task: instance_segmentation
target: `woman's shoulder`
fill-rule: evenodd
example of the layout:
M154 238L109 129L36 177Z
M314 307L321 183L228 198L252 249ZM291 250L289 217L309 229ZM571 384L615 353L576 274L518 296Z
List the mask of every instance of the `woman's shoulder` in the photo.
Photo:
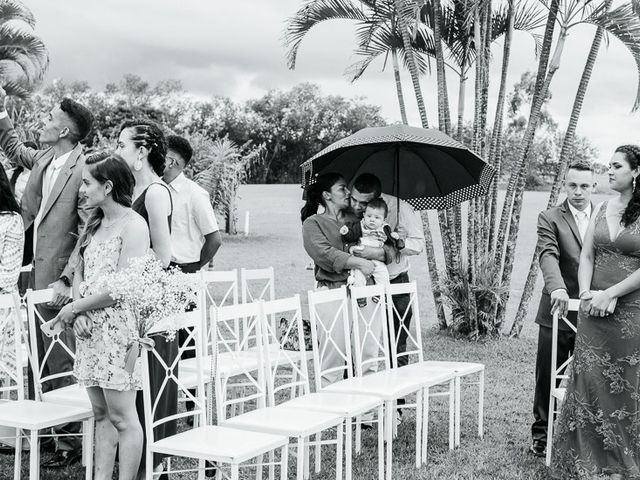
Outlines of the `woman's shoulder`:
M147 222L145 220L141 215L136 212L132 210L129 216L128 220L125 224L122 230L122 235L131 236L133 237L143 235L148 237L149 233Z

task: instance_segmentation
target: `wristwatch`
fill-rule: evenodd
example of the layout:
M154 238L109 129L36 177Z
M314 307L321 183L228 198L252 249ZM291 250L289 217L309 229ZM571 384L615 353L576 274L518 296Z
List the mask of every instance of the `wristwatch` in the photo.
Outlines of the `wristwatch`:
M66 287L71 287L71 283L69 279L66 275L62 275L59 279L60 280L63 282Z

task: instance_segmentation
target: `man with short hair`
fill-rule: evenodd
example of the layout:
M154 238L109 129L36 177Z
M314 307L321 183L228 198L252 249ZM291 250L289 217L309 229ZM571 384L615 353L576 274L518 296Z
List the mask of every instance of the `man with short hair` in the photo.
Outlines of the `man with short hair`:
M405 247L397 253L397 258L393 258L386 264L389 272L390 283L409 283L409 264L408 257L420 254L423 249L425 241L422 220L419 213L414 210L408 203L390 195L382 193L381 181L374 174L364 173L356 178L351 189L351 206L357 216L361 219L369 202L376 198L381 198L387 203L388 211L387 222L393 231L397 231L401 239L404 239ZM394 326L398 333L397 344L397 351L401 353L406 351L406 345L407 335L412 316L409 306L410 298L408 294L392 296L395 307L394 316ZM382 248L365 247L359 251L354 251L354 255L361 256L368 259L385 261L391 252ZM406 356L398 357L398 367L406 366L408 360ZM400 318L406 311L406 315L403 320L404 328L400 329Z
M52 288L54 297L50 304L41 306L37 309L44 320L51 320L71 298L70 288L78 255L78 237L89 214L84 197L79 194L85 160L81 142L90 132L93 122L93 116L89 110L67 97L43 116L39 132L39 142L48 147L41 150L28 147L19 138L5 109L6 93L0 86L0 146L14 167L22 167L31 171L21 201L21 207L26 236L25 247L26 263L33 261L29 287L37 290ZM59 455L43 466L64 467L80 460L80 443L69 437L58 437ZM69 355L59 349L54 349L42 369L42 376L71 371L74 363ZM44 392L74 383L72 375L47 382L41 386ZM51 343L51 338L42 335L40 329L35 329L40 361ZM59 336L71 349L75 351L75 338L72 330L67 330ZM33 399L32 382L29 382L30 395Z
M579 293L578 278L578 268L583 239L587 229L592 210L591 195L596 185L595 177L592 165L585 161L573 161L569 166L563 182L563 188L567 197L564 202L539 214L537 226L539 261L544 280L544 286L536 319L539 326L535 381L535 391L533 411L535 421L532 425L532 442L530 450L535 456L544 456L546 449L550 391L553 314L558 311L561 316L566 316L575 326L577 319L577 312L567 312L569 298L578 298ZM566 361L574 347L575 333L561 320L558 333L557 365L561 365Z

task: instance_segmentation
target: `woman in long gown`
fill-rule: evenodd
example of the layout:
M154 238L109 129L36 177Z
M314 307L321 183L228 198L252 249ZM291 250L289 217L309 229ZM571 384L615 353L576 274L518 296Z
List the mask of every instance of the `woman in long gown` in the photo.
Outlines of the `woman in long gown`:
M133 209L145 219L149 227L151 248L164 267L168 267L171 257L170 228L172 211L172 201L169 189L161 178L165 167L166 141L161 129L155 123L144 120L135 120L124 123L121 129L116 150L128 164L136 181ZM177 387L173 381L163 386L166 370L155 357L149 357L149 365L151 394L154 399L163 387L156 411L157 418L162 418L177 413L178 396ZM178 354L178 340L168 341L161 335L154 335L156 350L167 365L171 366ZM178 424L174 421L165 423L155 429L155 439L157 440L176 434ZM144 410L141 391L137 399L138 414L144 430ZM155 454L154 459L154 472L162 471L162 455ZM139 478L144 478L144 456L140 466Z
M137 334L136 320L129 311L113 300L104 289L104 276L127 267L130 259L145 255L148 250L148 229L143 219L131 209L134 180L123 159L115 155L98 154L87 159L80 192L87 198L87 205L95 208L80 238L80 260L76 266L73 285L74 301L62 308L54 320L73 326L77 341L74 374L81 386L86 388L94 413L96 424L95 447L95 480L112 479L116 450L119 445L119 480L132 480L136 478L142 450L142 432L135 406L136 391L142 388L140 361L131 373L125 367L126 351Z
M611 188L620 195L596 207L584 240L578 275L581 300L573 364L553 443L552 464L554 477L564 479L591 479L595 478L640 479L640 217L640 146L624 145L617 149L610 162L609 181Z

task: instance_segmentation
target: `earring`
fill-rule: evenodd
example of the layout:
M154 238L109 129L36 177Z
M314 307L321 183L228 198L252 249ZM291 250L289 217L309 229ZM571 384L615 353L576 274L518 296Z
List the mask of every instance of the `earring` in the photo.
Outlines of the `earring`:
M143 165L141 160L139 159L134 163L133 167L135 171L139 171L141 170Z

